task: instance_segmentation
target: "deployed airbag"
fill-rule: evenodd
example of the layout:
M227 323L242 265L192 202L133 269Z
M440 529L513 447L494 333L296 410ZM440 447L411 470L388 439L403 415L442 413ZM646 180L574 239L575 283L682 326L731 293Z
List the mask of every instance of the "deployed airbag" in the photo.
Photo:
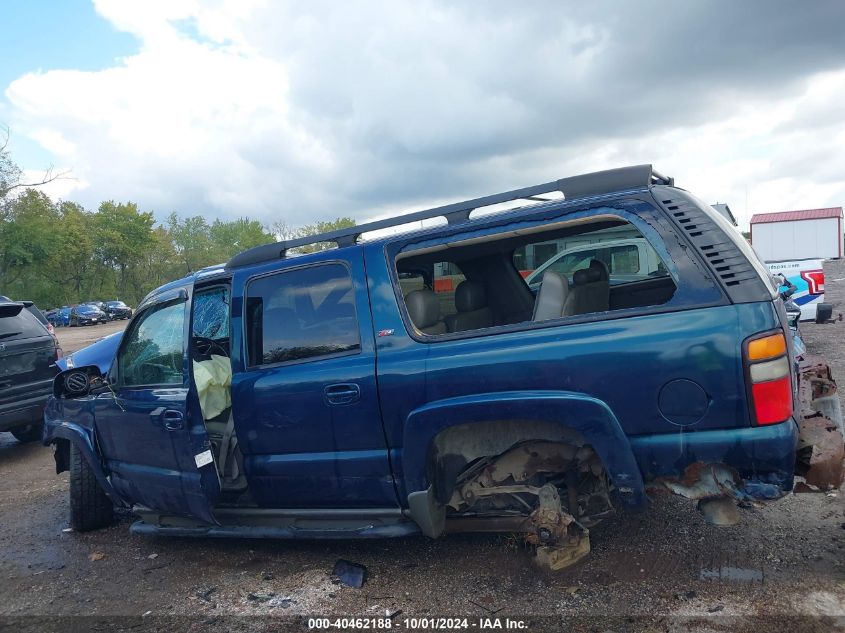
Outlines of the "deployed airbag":
M205 420L214 418L231 406L231 396L230 392L232 373L230 361L228 357L212 354L210 360L200 361L193 361L194 378L199 398L202 413Z

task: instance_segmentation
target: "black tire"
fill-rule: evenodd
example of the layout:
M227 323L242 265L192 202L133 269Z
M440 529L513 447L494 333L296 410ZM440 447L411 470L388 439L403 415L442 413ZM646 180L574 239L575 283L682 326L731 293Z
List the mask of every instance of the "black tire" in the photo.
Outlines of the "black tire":
M73 529L81 532L93 530L111 525L114 521L114 509L112 503L102 490L90 466L75 444L71 441L70 452L70 485L69 489L70 505L70 524Z
M19 442L24 443L32 442L40 440L42 436L43 426L43 422L34 422L25 426L15 428L10 430L12 434Z

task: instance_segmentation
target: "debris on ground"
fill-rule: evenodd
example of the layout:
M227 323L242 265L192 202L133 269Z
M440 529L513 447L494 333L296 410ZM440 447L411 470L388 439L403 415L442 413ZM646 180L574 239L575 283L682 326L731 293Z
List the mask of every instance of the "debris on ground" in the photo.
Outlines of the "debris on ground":
M275 607L280 607L286 609L292 606L295 602L292 598L288 597L277 596L268 601L268 606Z
M735 502L730 497L715 497L717 498L703 499L699 501L698 507L706 522L712 525L719 526L731 526L736 525L740 522L741 518L739 511Z
M258 602L268 602L273 599L277 595L273 592L249 592L247 595L247 599L251 601Z
M90 561L99 561L104 559L105 558L105 554L103 552L99 551L95 551L90 553L88 557Z
M805 355L799 365L799 395L800 413L798 417L799 437L796 472L806 480L800 485L796 485L796 492L826 491L839 488L845 479L845 430L836 384L826 363L821 357Z
M364 582L367 570L364 566L341 559L338 559L335 564L331 575L333 582L335 582L356 588L361 588Z
M195 596L199 599L206 602L211 602L211 595L216 591L216 587L212 586L212 587L198 589L195 593Z

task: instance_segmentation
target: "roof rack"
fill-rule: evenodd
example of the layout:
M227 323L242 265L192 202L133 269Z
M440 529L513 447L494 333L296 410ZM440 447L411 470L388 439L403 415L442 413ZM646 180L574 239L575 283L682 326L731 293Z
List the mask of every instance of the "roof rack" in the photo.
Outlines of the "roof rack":
M272 243L252 248L236 255L226 264L226 268L235 268L284 258L288 250L305 245L324 242L332 242L341 247L355 244L363 233L374 231L444 216L449 224L458 224L468 221L472 210L511 201L524 199L533 200L548 200L537 197L543 194L560 191L568 199L605 194L659 184L674 185L674 179L666 177L654 170L650 164L646 164L589 173L491 195L371 222L321 234Z

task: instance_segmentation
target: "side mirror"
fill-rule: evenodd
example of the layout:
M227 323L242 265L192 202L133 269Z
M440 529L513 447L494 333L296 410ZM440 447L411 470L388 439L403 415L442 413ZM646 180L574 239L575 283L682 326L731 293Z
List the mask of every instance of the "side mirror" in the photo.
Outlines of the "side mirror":
M90 394L93 390L105 384L105 378L96 366L87 366L67 370L59 374L54 381L54 396L61 398L76 398Z

